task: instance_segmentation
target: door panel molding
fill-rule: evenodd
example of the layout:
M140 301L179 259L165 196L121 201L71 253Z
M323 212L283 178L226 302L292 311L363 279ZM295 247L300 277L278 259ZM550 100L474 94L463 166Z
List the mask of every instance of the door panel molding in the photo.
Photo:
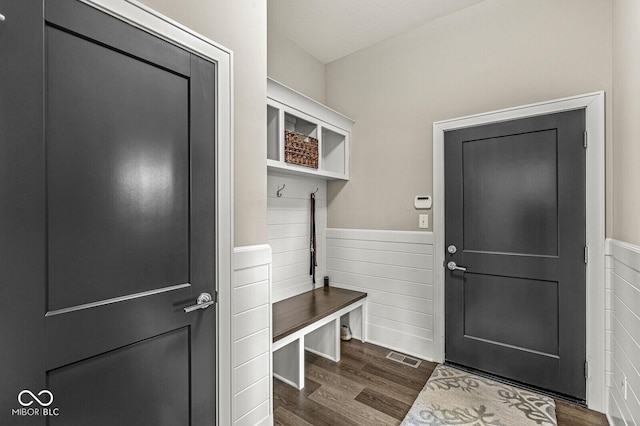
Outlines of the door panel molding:
M234 240L233 233L234 226L233 195L234 180L233 175L233 54L231 50L207 38L142 4L134 0L79 0L93 7L215 63L217 76L215 84L216 100L216 146L215 159L216 175L215 199L217 214L215 227L216 239L216 286L219 300L216 311L218 360L216 393L218 400L216 404L217 414L217 424L231 424L231 307L230 303Z
M587 130L589 142L586 155L586 243L589 249L589 261L587 265L587 316L586 325L587 335L586 354L589 365L589 376L587 380L587 401L589 408L604 412L606 404L605 391L605 286L604 263L605 225L605 92L601 91L592 93L538 103L436 122L433 124L434 238L434 265L438 265L434 270L434 358L440 362L444 361L444 271L443 267L445 247L444 186L444 135L445 131L516 119L580 109L585 109Z

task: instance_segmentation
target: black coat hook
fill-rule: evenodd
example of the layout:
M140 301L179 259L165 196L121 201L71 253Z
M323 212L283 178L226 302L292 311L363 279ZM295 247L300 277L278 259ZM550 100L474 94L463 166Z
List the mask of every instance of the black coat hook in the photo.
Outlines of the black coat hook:
M282 190L285 188L286 184L283 184L282 188L278 188L277 193L277 197L282 197Z

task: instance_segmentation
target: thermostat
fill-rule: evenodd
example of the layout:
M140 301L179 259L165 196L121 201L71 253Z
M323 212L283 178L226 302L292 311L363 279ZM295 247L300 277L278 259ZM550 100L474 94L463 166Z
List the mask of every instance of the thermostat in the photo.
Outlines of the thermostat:
M414 205L416 209L430 209L432 206L432 197L430 196L416 196L414 200Z

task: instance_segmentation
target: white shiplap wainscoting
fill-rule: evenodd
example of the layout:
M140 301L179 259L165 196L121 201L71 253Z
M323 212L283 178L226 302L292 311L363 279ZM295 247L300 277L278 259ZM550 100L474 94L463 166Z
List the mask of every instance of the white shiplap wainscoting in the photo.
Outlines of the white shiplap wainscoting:
M606 361L608 396L608 417L611 425L620 426L640 425L640 247L615 240L607 240L606 253ZM626 397L625 394L625 376L626 378Z
M267 245L234 248L234 273L232 289L232 314L231 329L233 346L232 351L232 417L234 425L241 426L272 424L271 339L271 302L270 298L271 260L271 248Z
M429 360L433 360L433 234L428 232L341 229L329 228L327 232L327 274L330 278L332 286L340 287L368 293L367 324L367 341L414 356Z
M268 205L267 214L267 241L273 251L272 303L314 289L310 273L310 194L318 189L316 196L316 242L317 254L316 285L321 285L326 268L325 236L327 219L326 210L326 180L272 172L269 172L267 182ZM277 198L277 190L283 186L282 196Z

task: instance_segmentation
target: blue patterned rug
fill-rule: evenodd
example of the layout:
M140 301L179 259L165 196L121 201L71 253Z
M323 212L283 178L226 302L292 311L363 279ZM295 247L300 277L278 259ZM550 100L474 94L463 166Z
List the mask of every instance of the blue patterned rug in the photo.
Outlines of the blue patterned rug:
M555 403L553 399L536 393L520 389L444 365L438 365L400 426L429 426L452 425L485 426L526 426L530 425L557 426L555 411Z

